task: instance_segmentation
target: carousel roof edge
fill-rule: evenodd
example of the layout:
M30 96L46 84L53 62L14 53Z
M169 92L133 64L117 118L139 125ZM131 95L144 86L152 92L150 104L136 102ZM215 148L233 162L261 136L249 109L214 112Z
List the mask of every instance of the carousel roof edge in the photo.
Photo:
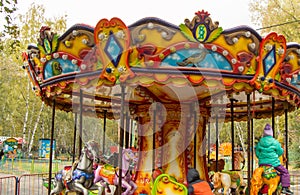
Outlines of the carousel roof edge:
M65 89L69 90L78 83L96 85L100 86L105 83L110 85L124 83L128 80L144 79L143 82L153 82L146 78L150 74L151 79L162 83L169 79L186 77L192 84L202 84L204 80L222 79L223 84L227 86L234 83L245 82L255 90L293 101L299 106L300 96L300 44L293 42L287 43L284 36L273 32L263 37L251 27L243 25L223 30L219 23L212 20L209 13L202 10L195 13L194 18L185 20L178 26L156 17L149 17L143 18L128 26L119 18L113 16L110 20L103 18L94 27L84 24L75 24L60 36L51 31L50 27L41 27L37 45L28 46L27 53L23 54L24 68L28 71L30 79L41 95L47 91L51 95L52 86L57 87L58 93L63 93ZM216 78L218 72L221 77ZM95 77L100 78L97 83Z
M129 29L146 23L157 23L163 25L167 27L170 27L176 29L180 30L179 29L178 25L176 25L160 18L156 17L146 17L144 18L143 18L139 20L128 26Z

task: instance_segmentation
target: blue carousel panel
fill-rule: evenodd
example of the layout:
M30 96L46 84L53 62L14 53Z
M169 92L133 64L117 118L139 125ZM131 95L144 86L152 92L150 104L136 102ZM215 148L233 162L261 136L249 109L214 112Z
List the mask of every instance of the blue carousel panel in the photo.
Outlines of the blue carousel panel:
M275 46L272 47L272 48L263 60L264 74L264 76L266 76L276 63L276 57Z
M80 70L78 66L79 65L72 64L72 62L68 60L58 59L53 59L55 60L51 60L46 64L44 72L44 78L45 80L51 78L51 77L74 72L79 72Z
M120 59L121 53L123 52L123 48L122 47L117 40L113 34L111 34L104 49L106 53L110 58L110 59L113 63L115 67L117 67Z
M203 68L216 69L221 70L232 71L232 68L230 64L224 56L216 52L205 50L207 49L186 49L184 50L180 50L175 53L173 53L168 56L162 61L161 66L185 67L196 67Z
M300 81L300 75L298 74L294 77L293 75L291 82L291 84L299 89L300 89L300 84L299 79Z

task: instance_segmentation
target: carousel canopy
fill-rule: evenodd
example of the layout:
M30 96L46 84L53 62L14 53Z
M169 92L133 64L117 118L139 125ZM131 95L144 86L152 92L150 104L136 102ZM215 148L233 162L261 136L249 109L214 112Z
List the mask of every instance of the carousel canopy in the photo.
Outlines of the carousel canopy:
M82 104L83 114L103 117L105 112L108 118L118 118L121 110L121 93L125 94L125 106L133 117L145 111L143 106L158 102L167 105L193 104L197 102L200 108L222 108L224 112L220 112L228 119L231 115L231 106L233 106L235 120L245 120L247 116L247 98L250 94L251 113L254 118L270 117L270 110L274 109L276 115L282 114L285 109L292 110L299 105L300 91L299 74L300 54L300 45L295 43L286 43L285 37L274 32L262 37L249 26L240 26L225 30L220 27L218 22L213 22L208 12L198 11L192 19L185 19L183 23L178 26L157 18L144 18L131 25L127 26L119 18L101 19L94 28L83 24L74 25L61 36L51 31L50 27L42 27L37 44L28 45L28 50L24 55L25 62L24 67L28 72L36 93L50 106L55 98L57 108L66 111L78 112Z

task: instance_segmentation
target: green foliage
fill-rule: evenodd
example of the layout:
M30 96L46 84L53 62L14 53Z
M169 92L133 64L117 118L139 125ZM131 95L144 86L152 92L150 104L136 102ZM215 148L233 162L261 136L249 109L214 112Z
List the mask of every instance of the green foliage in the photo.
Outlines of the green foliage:
M262 30L261 29L261 34L265 34L274 31L285 36L288 42L300 42L300 30L299 25L300 5L298 0L251 0L250 5L251 19L254 24L258 26L261 26Z
M28 43L37 43L37 37L40 27L51 23L55 29L60 29L59 34L66 29L66 21L65 17L61 17L54 20L44 18L44 10L41 6L33 5L25 14L18 17L19 23L23 25L19 29L22 36L18 38L20 44L16 47L12 48L11 46L15 41L14 37L7 36L3 38L2 43L3 47L0 53L0 68L1 72L0 77L0 107L1 111L0 120L0 135L20 137L23 137L23 129L26 125L26 130L25 134L27 143L29 143L42 102L40 98L36 96L34 92L29 89L31 89L31 85L29 81L28 76L22 68L21 52L26 51ZM52 108L45 108L43 112L38 126L37 135L33 137L35 145L38 146L38 138L48 137L50 136L49 132L51 129L51 118ZM69 120L68 126L63 126L70 131L73 129L73 125L69 126L72 122L72 115L66 115ZM28 121L24 120L28 109ZM59 117L64 119L64 117Z
M36 155L38 147L38 142L40 138L50 138L52 126L52 107L45 106L40 117L35 135L33 137L33 131L37 121L38 115L42 105L41 97L37 96L31 89L31 85L27 73L21 68L22 64L21 53L27 50L27 46L32 43L37 43L37 39L39 35L39 31L42 26L49 26L53 32L59 34L54 36L52 44L48 46L52 48L52 51L57 49L58 40L58 36L66 31L66 16L50 19L44 17L45 9L40 5L32 4L28 11L22 15L18 16L18 23L22 24L19 29L22 36L18 37L20 42L19 46L13 49L9 46L16 40L10 37L3 38L3 48L0 54L0 68L1 72L0 77L0 135L6 136L21 137L25 136L27 144L24 149L28 147L32 138L33 142L32 152ZM74 114L56 110L55 116L54 137L56 141L59 156L62 150L67 151L72 155L73 143L73 139L75 124ZM100 143L103 142L102 136L103 130L103 120L95 118L83 117L83 141L87 141L93 139ZM109 148L110 145L115 145L118 141L118 126L116 121L107 120L106 141L105 147ZM78 145L79 127L79 116L77 122L77 143ZM80 153L77 148L76 154Z
M0 3L0 15L3 19L4 18L5 23L3 25L4 29L1 29L0 36L0 51L4 49L4 45L6 45L8 44L11 50L15 50L19 45L20 44L19 37L19 29L15 21L14 14L17 10L17 0L1 0ZM12 40L9 42L2 41L7 37L8 37Z

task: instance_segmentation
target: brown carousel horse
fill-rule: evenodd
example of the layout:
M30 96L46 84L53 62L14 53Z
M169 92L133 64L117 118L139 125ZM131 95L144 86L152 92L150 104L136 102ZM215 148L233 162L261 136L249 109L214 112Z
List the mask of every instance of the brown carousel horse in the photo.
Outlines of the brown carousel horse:
M233 156L234 166L235 170L242 170L244 168L245 164L245 160L244 155L242 151L238 151L234 152L234 158ZM216 171L216 170L220 171L224 169L225 165L225 160L223 159L219 159L217 163L215 159L210 159L208 163L208 172L212 171ZM218 170L217 168L218 166Z

